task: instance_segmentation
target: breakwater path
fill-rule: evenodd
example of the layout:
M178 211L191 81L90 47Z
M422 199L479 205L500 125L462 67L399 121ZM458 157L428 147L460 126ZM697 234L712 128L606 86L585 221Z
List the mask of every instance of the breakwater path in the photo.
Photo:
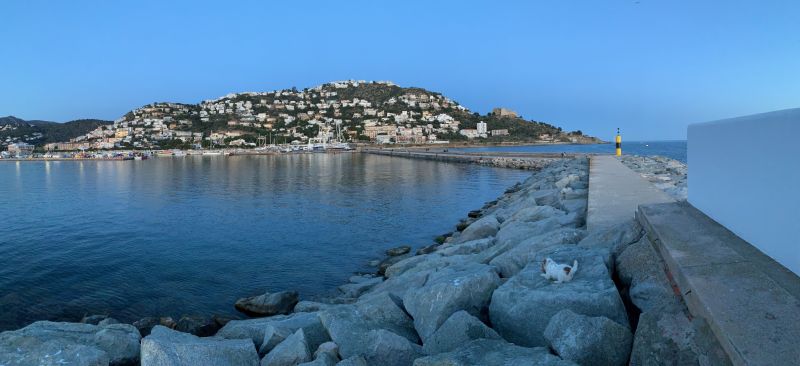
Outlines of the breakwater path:
M673 202L672 198L636 173L622 164L618 158L606 155L598 155L590 158L590 167L587 221L587 229L591 230L611 226L625 220L633 218L639 205L644 204Z
M540 169L557 159L568 158L573 158L582 154L540 153L509 153L451 152L447 149L421 149L389 148L385 149L365 148L360 151L365 153L388 156L412 158L457 163L468 163L506 168L536 170Z

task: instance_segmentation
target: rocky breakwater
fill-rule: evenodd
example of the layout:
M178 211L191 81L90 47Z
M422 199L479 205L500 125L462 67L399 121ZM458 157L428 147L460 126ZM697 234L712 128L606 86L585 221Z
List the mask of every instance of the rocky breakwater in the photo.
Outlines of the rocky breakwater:
M448 152L433 152L420 149L378 149L369 148L361 151L372 154L440 161L447 162L466 163L505 168L529 170L539 170L546 166L556 158L543 155L541 154L531 154L528 156L504 156L488 153L470 153Z
M686 164L676 160L659 156L648 157L648 156L626 155L621 158L621 162L629 168L635 171L676 200L686 200L688 195L687 176L688 169Z
M487 157L478 159L475 162L480 165L484 165L489 166L505 168L531 170L538 170L550 163L548 159L525 158L515 157Z
M94 324L39 321L19 330L0 333L0 365L125 365L135 365L139 363L141 334L134 326L125 324Z
M284 314L228 322L212 336L202 337L155 325L139 346L137 329L122 325L85 326L81 337L41 330L60 326L46 323L0 334L0 348L19 358L0 355L0 364L18 365L21 356L32 363L48 363L53 351L93 354L95 358L73 363L82 365L117 364L140 361L142 365L416 365L594 365L725 364L727 360L702 320L689 318L679 296L675 294L664 268L641 226L634 220L604 231L585 231L588 179L588 160L580 158L554 161L479 210L470 212L453 234L415 252L406 246L389 251L380 275L356 276L340 288L341 296L323 302L299 301L291 294L250 298L260 310L267 303L290 304L267 310ZM565 264L577 260L580 265L570 282L555 283L542 277L541 261L548 257Z

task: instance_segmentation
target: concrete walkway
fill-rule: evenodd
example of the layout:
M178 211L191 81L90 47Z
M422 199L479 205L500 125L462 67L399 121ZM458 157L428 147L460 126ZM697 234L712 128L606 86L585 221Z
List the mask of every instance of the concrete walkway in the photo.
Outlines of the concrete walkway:
M616 157L607 155L591 156L590 163L588 203L587 216L587 229L593 230L614 225L633 218L639 205L657 203L673 202L674 200L665 193L654 186L635 172L623 165Z
M800 278L686 202L640 206L638 218L663 258L692 315L705 318L721 344L735 365L800 365Z

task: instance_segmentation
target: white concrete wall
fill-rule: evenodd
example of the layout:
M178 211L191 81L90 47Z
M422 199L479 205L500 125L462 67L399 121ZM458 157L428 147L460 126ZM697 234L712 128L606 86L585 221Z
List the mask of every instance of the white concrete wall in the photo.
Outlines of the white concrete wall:
M688 129L688 199L690 203L730 230L800 276L800 108L798 108L691 125Z

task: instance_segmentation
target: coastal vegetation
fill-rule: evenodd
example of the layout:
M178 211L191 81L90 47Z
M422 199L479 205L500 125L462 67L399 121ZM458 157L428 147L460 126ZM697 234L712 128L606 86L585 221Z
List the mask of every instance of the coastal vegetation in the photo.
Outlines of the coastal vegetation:
M24 142L36 145L41 145L54 142L65 141L87 133L99 127L104 126L111 125L113 121L108 121L96 119L82 119L70 121L63 123L35 120L25 120L12 116L0 117L0 145L6 145L13 142Z

